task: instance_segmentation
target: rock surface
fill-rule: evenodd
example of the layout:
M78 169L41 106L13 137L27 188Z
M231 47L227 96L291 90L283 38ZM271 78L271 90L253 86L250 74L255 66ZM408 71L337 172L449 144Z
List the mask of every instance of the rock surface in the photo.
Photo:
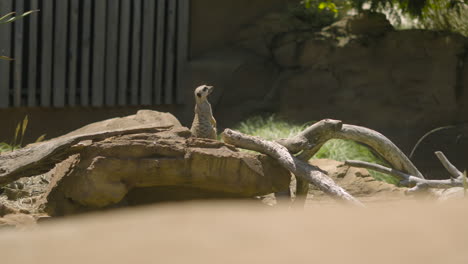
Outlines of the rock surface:
M392 184L376 180L372 177L367 169L350 167L341 162L327 159L312 159L310 163L327 172L329 177L330 177L340 186L349 192L349 193L357 198L362 197L374 197L379 196L387 198L396 197L404 198L406 188L400 188ZM325 196L325 194L313 186L310 186L309 195L312 195L311 200Z
M127 128L133 128L142 126L147 125L153 125L157 124L158 127L181 127L180 122L172 114L168 113L161 112L149 110L140 110L134 115L129 116L114 118L97 122L90 124L66 134L61 137L67 137L97 132Z

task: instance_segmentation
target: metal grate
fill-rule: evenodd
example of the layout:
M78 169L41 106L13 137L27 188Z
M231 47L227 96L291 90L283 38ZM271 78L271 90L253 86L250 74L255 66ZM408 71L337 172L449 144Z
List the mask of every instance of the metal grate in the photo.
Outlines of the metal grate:
M181 79L187 61L188 47L189 0L0 0L0 15L13 11L20 13L34 8L41 11L11 24L0 25L0 54L14 58L14 62L0 61L0 107L33 107L96 106L172 104L182 102Z

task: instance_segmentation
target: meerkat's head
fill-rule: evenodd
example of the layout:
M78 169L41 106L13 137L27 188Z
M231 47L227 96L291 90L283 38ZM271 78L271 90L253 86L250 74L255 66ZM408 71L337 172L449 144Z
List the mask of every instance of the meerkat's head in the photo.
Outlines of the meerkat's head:
M196 100L198 101L205 100L209 94L211 94L214 88L213 86L204 85L200 85L202 86L197 87L194 92Z

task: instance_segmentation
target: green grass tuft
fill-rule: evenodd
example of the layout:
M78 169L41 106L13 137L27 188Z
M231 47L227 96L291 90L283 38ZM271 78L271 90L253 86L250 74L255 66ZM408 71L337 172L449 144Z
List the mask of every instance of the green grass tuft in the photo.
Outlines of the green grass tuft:
M16 127L13 141L9 144L4 142L0 142L0 152L13 151L17 149L22 148L24 136L27 130L28 125L29 121L28 116L26 115L22 122L19 122ZM45 138L45 134L39 137L35 142L40 142L44 140Z
M234 129L246 134L258 136L269 140L273 140L283 138L287 138L295 135L314 123L298 124L282 120L273 115L267 117L255 116L248 119L238 124ZM377 156L373 154L369 148L356 142L347 140L334 139L326 142L313 158L330 159L339 161L352 160L358 160L375 163L388 166L388 164ZM397 178L384 174L373 171L369 171L375 179L398 185L399 180Z

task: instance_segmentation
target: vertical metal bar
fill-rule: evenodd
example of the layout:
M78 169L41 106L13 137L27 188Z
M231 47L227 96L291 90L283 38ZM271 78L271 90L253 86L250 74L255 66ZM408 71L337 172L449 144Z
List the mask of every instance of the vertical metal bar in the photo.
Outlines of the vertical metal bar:
M155 61L154 74L154 94L153 102L156 104L161 104L162 102L163 79L164 69L163 65L164 61L165 30L166 10L166 0L157 0L157 12L155 41L156 47Z
M179 0L178 15L177 51L176 88L176 97L175 99L176 103L180 104L184 103L184 89L186 88L187 82L184 80L188 80L187 76L188 72L187 68L188 62L189 36L189 28L190 6L190 0Z
M102 106L104 102L104 95L105 75L105 59L106 37L106 0L95 0L94 24L93 49L93 54L92 87L92 106Z
M24 35L23 37L24 29L24 19L16 20L14 24L15 30L14 47L14 85L13 102L14 106L18 107L21 106L23 82L22 78L23 70L22 72L23 62L23 43ZM15 10L17 14L22 14L24 11L24 0L15 0Z
M10 103L9 101L10 85L10 71L12 64L10 61L4 60L0 60L0 108L4 108L9 107ZM0 41L1 45L0 54L2 56L6 56L10 57L11 48L12 32L12 24L4 24L0 26ZM6 15L8 13L12 12L12 0L0 0L0 16Z
M37 73L38 67L37 69L38 47L38 20L39 14L34 14L29 17L29 48L28 71L28 85L27 83L28 90L28 94L27 105L30 107L34 107L37 103L36 96L38 83L37 82ZM38 0L30 0L30 9L33 10L39 9Z
M81 49L80 82L80 104L83 106L89 106L90 102L89 98L90 90L90 74L91 62L90 58L91 44L91 32L92 10L92 0L83 0L83 6L82 33L80 41L81 45Z
M154 35L155 31L154 27L155 15L155 0L144 0L143 17L143 25L142 48L142 59L141 66L142 64L141 75L141 86L140 103L144 105L150 105L152 102L153 76L154 44Z
M171 0L173 1L168 1L168 6L167 13L168 17L167 22L168 20L166 39L166 54L165 71L164 94L164 103L169 104L173 103L173 99L172 97L174 86L174 68L175 64L176 32L176 15L177 1Z
M140 66L141 32L141 0L133 0L133 17L132 28L133 26L132 33L132 50L131 73L131 78L130 82L131 92L131 104L135 105L139 103L138 93L140 85Z
M55 107L65 107L66 76L67 68L67 43L68 13L68 0L56 0L55 20L54 39L53 74L53 103Z
M42 6L41 14L42 20L42 48L40 52L42 57L41 64L41 106L48 107L51 105L52 70L53 44L53 18L54 14L53 5L53 1L49 0L42 0L43 5Z
M131 0L121 0L120 13L120 21L119 52L118 75L118 102L120 106L127 104L127 97L129 65L129 56L130 52L129 48L130 38L130 18Z
M78 42L79 20L79 0L70 0L70 18L69 37L70 41L69 46L68 69L68 80L67 84L68 88L68 106L76 106L77 88L77 82L78 60L79 53L78 46Z
M119 28L119 0L108 0L107 11L108 12L107 19L106 34L107 32L106 41L107 45L106 50L105 90L105 102L107 106L112 106L116 104L117 93L117 84L118 74L117 76L118 65L117 65L119 53L118 52L119 38L118 34Z

